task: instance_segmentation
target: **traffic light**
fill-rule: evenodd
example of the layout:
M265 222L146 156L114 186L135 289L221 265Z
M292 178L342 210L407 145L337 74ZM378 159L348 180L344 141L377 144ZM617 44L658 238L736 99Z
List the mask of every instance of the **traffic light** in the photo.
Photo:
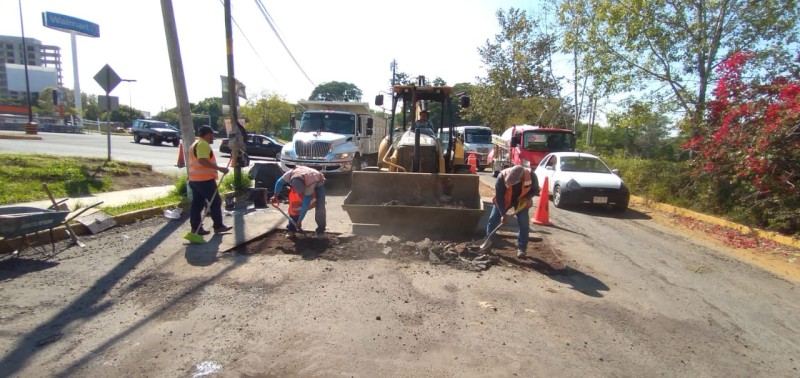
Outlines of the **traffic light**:
M58 91L57 89L53 89L52 91L53 103L54 105L58 105Z

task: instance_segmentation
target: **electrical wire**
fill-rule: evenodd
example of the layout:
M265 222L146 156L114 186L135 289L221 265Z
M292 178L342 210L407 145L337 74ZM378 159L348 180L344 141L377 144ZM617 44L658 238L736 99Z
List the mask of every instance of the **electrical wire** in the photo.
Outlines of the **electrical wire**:
M275 81L276 83L281 84L280 80L275 76L266 64L264 60L255 48L236 20L232 17L231 17L233 24L234 24L259 60L264 68ZM221 5L225 6L223 0L219 0Z
M255 0L255 1L265 20L267 22L271 29L295 64L312 86L316 87L316 84L310 78L295 58L282 38L276 29L276 24L266 9L261 0Z

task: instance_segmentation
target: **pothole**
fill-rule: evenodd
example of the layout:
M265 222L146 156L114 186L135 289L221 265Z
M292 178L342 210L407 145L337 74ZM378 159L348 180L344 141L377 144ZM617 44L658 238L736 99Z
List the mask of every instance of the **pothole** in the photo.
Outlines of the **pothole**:
M304 259L322 259L332 261L358 260L380 258L402 261L426 261L432 264L447 265L456 269L472 271L484 271L495 265L506 265L528 270L533 270L546 274L564 274L567 270L560 252L541 238L530 237L526 256L517 259L516 235L498 235L489 251L479 251L484 239L433 240L429 238L410 238L391 235L375 236L361 236L350 234L327 234L325 239L318 239L311 233L306 236L298 236L293 239L286 238L286 231L275 230L245 244L232 249L233 252L249 255L266 255L289 254L300 256Z

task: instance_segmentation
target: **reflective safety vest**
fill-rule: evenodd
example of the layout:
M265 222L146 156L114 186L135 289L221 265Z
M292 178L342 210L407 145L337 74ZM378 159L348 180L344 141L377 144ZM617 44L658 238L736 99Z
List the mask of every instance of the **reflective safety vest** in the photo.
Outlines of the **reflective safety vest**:
M323 183L325 179L324 175L320 172L314 169L303 166L298 166L290 172L289 180L290 184L295 178L302 178L305 189L312 185L316 186L319 183ZM293 216L299 216L301 211L303 196L304 198L305 193L298 193L292 188L289 194L289 214ZM316 193L313 193L311 202L308 209L314 208L316 204Z
M217 169L208 167L201 165L196 153L196 148L201 139L197 139L190 147L188 170L188 181L199 181L216 180L218 177L218 173ZM216 160L212 149L211 151L209 161L216 166Z
M531 173L529 169L524 169L522 180L521 179L522 187L519 195L517 198L517 204L522 199L531 191L533 186L533 182ZM508 207L510 207L512 200L512 186L506 186L507 189L505 193L504 204ZM493 202L496 206L496 197L494 197Z

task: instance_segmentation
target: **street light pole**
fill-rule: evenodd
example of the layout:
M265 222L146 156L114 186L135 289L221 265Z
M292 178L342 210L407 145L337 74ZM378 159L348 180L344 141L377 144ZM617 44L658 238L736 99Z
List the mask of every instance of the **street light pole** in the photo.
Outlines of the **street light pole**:
M127 82L128 83L129 93L129 107L133 108L132 107L132 103L131 88L130 83L133 82L137 82L137 80L135 79L122 79L119 81L123 82Z

